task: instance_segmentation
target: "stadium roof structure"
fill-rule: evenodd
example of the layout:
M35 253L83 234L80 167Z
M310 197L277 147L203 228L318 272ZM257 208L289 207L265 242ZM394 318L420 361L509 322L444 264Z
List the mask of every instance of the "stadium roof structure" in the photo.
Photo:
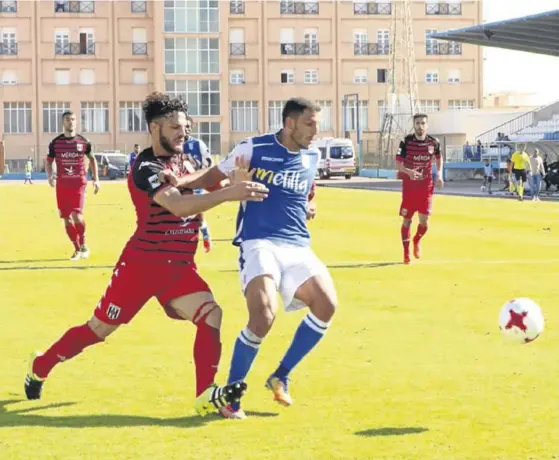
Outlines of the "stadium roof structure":
M466 28L432 34L433 38L483 46L501 48L534 53L559 57L559 9L530 16L474 26Z

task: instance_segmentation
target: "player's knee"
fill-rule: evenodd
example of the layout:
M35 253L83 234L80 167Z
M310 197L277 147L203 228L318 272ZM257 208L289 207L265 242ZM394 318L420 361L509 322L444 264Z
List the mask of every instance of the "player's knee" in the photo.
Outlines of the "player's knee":
M412 222L412 220L407 218L404 218L403 221L402 225L405 227L410 227Z
M204 318L204 323L216 329L220 329L221 327L223 312L220 306L214 303L209 311Z
M320 293L322 294L317 295L309 307L312 313L320 320L326 322L330 322L335 314L337 307L337 299L335 295L324 293Z
M100 320L95 316L89 320L87 324L92 331L99 339L103 340L107 338L111 334L120 326L116 325L112 325L104 322Z
M270 306L265 305L261 305L261 308L252 309L249 314L249 319L248 328L256 335L261 338L265 337L270 330L275 319L275 314Z

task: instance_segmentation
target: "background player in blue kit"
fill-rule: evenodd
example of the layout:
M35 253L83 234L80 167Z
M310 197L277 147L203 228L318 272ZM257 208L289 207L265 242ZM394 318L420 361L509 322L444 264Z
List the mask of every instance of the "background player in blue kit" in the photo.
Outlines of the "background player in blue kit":
M261 203L247 202L241 203L237 219L236 234L233 243L241 248L239 259L241 282L249 313L249 322L236 339L228 381L243 380L248 373L263 340L270 330L278 310L277 295L279 291L286 311L293 311L308 305L310 310L298 328L290 346L278 367L267 380L266 387L273 392L275 401L288 407L293 403L288 391L288 376L295 366L315 347L329 327L336 308L337 300L333 281L327 269L310 248L310 237L306 223L307 216L314 214L309 209L309 200L313 194L313 182L320 152L309 147L319 129L319 106L305 99L296 98L288 100L283 109L283 129L276 133L253 137L241 142L223 162L212 168L192 183L190 187L208 188L223 180L236 165L246 164L254 181L264 184L269 188L269 197ZM231 418L246 418L244 412L238 407L231 407Z

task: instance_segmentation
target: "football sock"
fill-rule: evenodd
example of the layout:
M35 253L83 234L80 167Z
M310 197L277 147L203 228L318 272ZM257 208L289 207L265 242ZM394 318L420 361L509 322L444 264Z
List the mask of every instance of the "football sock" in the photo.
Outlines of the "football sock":
M405 254L409 253L410 237L411 232L409 226L406 226L402 225L401 230L401 236L402 242L404 249Z
M87 347L103 341L91 329L87 324L85 324L70 329L42 355L37 357L34 361L32 372L38 377L42 379L46 378L54 367L60 362L66 361L74 357L82 352Z
M68 237L74 246L75 250L79 250L80 247L78 239L78 233L76 228L72 222L70 222L65 225L66 232L68 236Z
M86 225L85 220L81 221L76 222L75 227L77 232L78 238L78 242L80 246L84 246L86 244L85 241L85 237Z
M419 224L417 228L417 230L413 240L415 245L416 244L420 242L420 241L426 233L428 229L428 226L426 225Z
M232 357L230 370L228 380L228 384L238 381L244 380L250 369L258 352L260 346L262 342L262 338L258 337L247 328L246 326L239 335L235 343ZM240 404L232 404L233 410L238 410Z
M273 375L284 380L300 361L315 347L325 334L330 324L319 320L316 316L309 312L303 320L295 333L293 340L283 359L282 359L278 368Z
M220 330L207 324L205 319L211 311L210 309L204 316L194 320L197 330L193 349L196 377L196 396L202 394L208 387L214 383L221 355L222 347L220 340Z

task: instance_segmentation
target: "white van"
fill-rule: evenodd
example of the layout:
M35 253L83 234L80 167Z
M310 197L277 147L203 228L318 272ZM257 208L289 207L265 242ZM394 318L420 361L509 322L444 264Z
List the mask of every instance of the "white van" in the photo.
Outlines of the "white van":
M318 165L318 177L321 179L328 179L334 176L343 176L348 180L355 174L356 170L355 152L353 144L350 139L331 138L320 138L313 142L312 146L318 148L321 153L320 159Z

